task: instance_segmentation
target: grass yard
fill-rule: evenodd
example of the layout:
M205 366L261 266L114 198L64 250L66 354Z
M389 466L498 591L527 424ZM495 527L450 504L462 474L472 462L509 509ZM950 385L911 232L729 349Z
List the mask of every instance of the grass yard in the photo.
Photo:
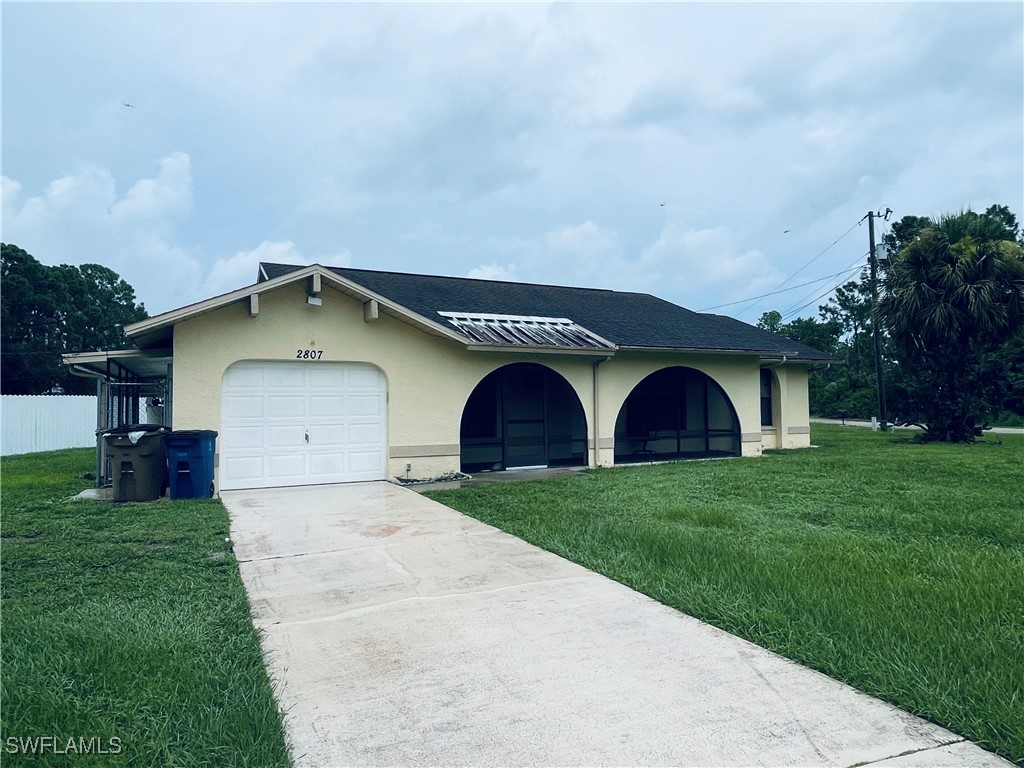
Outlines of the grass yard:
M228 515L218 499L120 505L70 499L91 484L81 476L94 467L94 451L86 449L4 458L2 462L2 523L0 527L2 567L2 731L0 749L4 765L261 766L290 765L281 720L263 664L235 559L228 549ZM18 749L35 747L37 756L19 755Z
M594 470L563 478L515 484L491 484L428 494L437 500L632 587L656 599L949 728L1017 762L1024 763L1024 438L1014 434L971 446L917 445L907 436L815 424L811 435L818 449L769 453L760 459L691 462Z

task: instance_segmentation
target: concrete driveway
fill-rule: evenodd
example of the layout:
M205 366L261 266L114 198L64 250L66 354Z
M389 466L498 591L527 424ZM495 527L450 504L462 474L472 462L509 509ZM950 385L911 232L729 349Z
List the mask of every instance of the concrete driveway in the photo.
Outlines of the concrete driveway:
M297 766L432 765L515 766L772 765L1010 766L1006 762L955 735L653 601L621 585L405 489L384 482L222 493L232 521L232 538L271 676L277 685L293 756Z

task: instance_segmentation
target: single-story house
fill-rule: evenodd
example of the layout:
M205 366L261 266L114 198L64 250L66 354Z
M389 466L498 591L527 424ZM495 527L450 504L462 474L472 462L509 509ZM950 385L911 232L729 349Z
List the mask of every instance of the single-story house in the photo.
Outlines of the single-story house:
M809 446L807 367L830 360L822 352L724 316L694 312L647 294L343 268L263 263L256 284L126 326L135 350L69 354L64 360L75 372L100 378L108 391L101 404L110 424L139 418L138 392L162 380L164 397L150 398L173 429L217 429L216 483L219 490L402 478L415 479L524 467L595 466L694 457L757 456L765 449Z

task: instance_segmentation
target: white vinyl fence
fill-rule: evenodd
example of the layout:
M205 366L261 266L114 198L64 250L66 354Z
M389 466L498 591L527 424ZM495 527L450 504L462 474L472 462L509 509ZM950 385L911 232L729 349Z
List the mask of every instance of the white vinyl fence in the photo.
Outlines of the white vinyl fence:
M0 441L0 455L9 455L78 447L92 447L96 446L97 396L77 396L55 395L25 396L3 395L0 405L0 423L2 427L2 437Z

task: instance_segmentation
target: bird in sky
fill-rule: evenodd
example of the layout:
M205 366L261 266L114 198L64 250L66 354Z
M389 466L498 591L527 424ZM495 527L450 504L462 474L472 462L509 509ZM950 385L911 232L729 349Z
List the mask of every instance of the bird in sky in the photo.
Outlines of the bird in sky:
M783 234L789 233L791 230L789 229L785 229L787 230L784 230Z
M122 102L122 105L129 108L135 108L134 105L128 103Z

